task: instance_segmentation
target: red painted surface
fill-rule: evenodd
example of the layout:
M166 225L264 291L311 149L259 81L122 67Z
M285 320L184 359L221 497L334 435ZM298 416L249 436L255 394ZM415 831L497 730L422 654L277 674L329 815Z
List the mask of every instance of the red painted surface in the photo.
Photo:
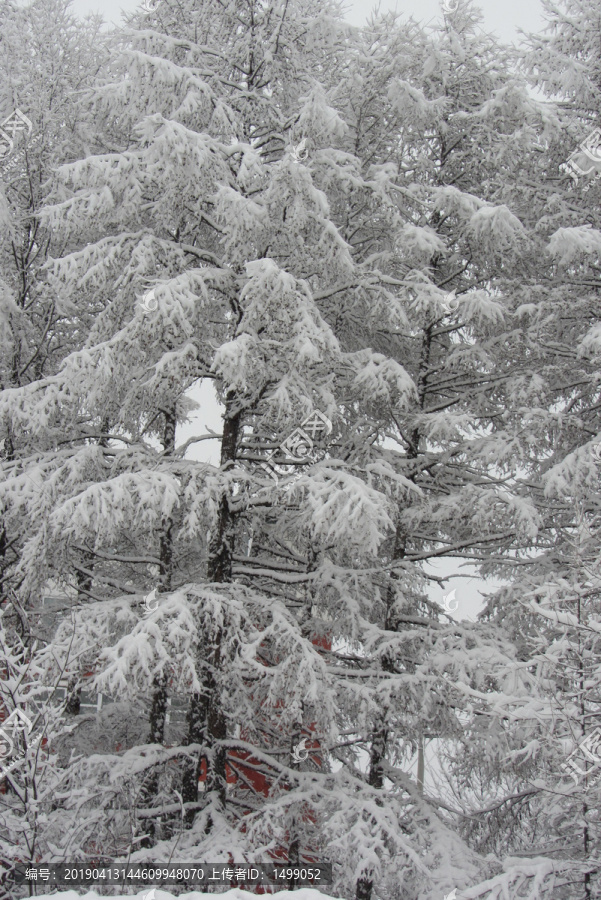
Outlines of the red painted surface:
M243 790L268 798L271 787L277 777L277 772L272 769L273 775L269 773L269 763L254 757L251 751L242 748L228 750L226 765L226 783L236 784ZM302 728L301 737L305 739L305 749L309 751L308 759L320 768L322 764L319 740L310 736L315 729L315 722ZM270 855L275 863L288 864L288 847L291 839L286 834L284 844L271 851ZM313 645L327 650L331 650L331 637L324 635L314 637L312 641ZM303 865L319 862L317 852L303 847ZM260 885L238 885L255 894L271 893L271 889ZM303 810L302 819L306 822L316 822L316 817L313 810L308 806ZM271 728L282 733L281 746L286 746L290 739L282 728L280 729L270 720ZM199 781L203 785L207 777L206 761L202 760ZM278 784L279 790L287 788L281 779ZM248 736L242 730L241 740L247 740ZM277 655L271 654L276 664L278 660ZM283 699L276 707L282 708L284 704ZM266 652L265 656L269 657L270 653Z
M242 748L229 750L226 759L226 781L228 785L238 784L241 788L268 798L271 786L278 775L273 769L273 776L269 772L269 764L253 756L251 751ZM322 765L319 740L310 737L315 728L315 723L304 727L300 737L305 737L305 749L309 751L308 759L318 766ZM313 636L312 642L314 646L327 650L331 650L331 639L329 635ZM275 862L288 863L287 849L284 845L270 852ZM241 885L236 885L258 894L271 892L269 888L265 888L259 885ZM199 784L205 784L207 776L207 763L203 758L200 769ZM308 807L303 814L303 821L315 822L314 812ZM7 718L7 710L0 704L0 724ZM0 779L0 794L6 794L6 779ZM306 863L317 862L317 858L313 859L306 851L303 855ZM94 671L86 671L83 675L84 680L94 677ZM282 728L281 746L285 746L288 740ZM277 654L267 652L266 657L272 656L274 663L278 662ZM115 748L115 752L119 752L123 746L119 742ZM286 789L286 785L279 781L279 789ZM42 748L48 744L45 737L42 741ZM283 699L276 707L285 705ZM235 865L235 861L231 858L230 865ZM240 739L245 740L244 732Z

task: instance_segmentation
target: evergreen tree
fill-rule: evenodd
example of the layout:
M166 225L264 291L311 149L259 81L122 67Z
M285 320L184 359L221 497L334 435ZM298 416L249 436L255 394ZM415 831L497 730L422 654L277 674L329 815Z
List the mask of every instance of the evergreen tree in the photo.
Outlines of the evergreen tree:
M455 764L458 790L469 783L476 793L485 792L492 815L471 817L480 800L463 792L465 819L462 831L472 845L514 857L503 876L490 883L489 890L529 890L532 897L589 898L597 896L598 792L595 735L599 720L597 692L599 441L599 317L597 180L583 176L576 181L565 170L565 162L598 124L598 49L594 36L599 13L594 4L569 2L557 7L545 3L549 24L545 35L532 37L522 62L532 84L548 96L540 142L522 157L523 170L518 181L533 248L513 304L519 328L507 351L515 368L507 382L507 420L523 423L515 481L536 510L536 537L530 552L492 559L487 571L503 575L511 583L489 600L485 618L503 628L517 648L521 677L531 680L527 699L516 690L496 700L496 715L487 723L480 716L467 727L462 759ZM495 743L496 755L486 755L485 748Z
M466 4L433 35L385 15L357 32L345 27L336 4L163 1L130 19L83 116L96 125L90 152L73 147L36 222L52 236L54 250L44 272L70 315L74 330L35 378L0 394L1 419L14 447L2 489L8 523L21 542L7 566L14 606L28 623L48 582L60 584L72 599L70 615L27 659L49 688L68 676L73 714L88 673L115 702L101 718L111 741L100 753L82 718L69 719L72 736L57 739L62 787L47 827L39 821L37 852L44 861L104 854L112 858L244 861L335 859L335 894L429 899L470 883L473 896L486 896L551 869L513 865L507 875L484 853L514 851L505 809L514 809L532 769L519 769L526 728L509 730L502 716L529 697L536 675L514 627L514 645L499 627L454 622L429 600L429 584L444 582L432 564L460 560L478 563L484 573L517 575L521 564L556 528L555 510L544 509L541 455L553 440L557 413L531 413L543 392L536 367L543 358L554 378L544 398L567 406L566 374L535 341L559 328L561 312L550 315L547 296L533 309L544 260L538 178L534 135L556 136L560 120L507 71L508 56L477 30L478 16ZM224 408L219 467L193 459L189 446L177 443L178 428L194 410L190 390L209 379ZM406 758L433 736L454 756L450 784L473 790L468 811L430 795L406 773ZM167 722L168 701L186 700L186 724ZM565 254L578 236L560 234L551 240L552 253ZM276 449L277 481L261 466ZM301 764L292 751L302 738L311 748ZM512 770L502 769L504 748L514 754ZM311 416L311 442L297 430ZM537 485L514 474L525 466Z

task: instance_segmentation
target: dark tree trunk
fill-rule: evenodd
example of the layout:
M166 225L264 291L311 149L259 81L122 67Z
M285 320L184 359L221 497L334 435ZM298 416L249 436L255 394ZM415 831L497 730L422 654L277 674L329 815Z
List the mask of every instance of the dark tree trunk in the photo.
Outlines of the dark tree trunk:
M0 523L0 603L4 597L4 572L6 565L5 560L7 551L8 537L3 519Z
M230 509L229 495L224 491L220 499L216 529L210 544L207 572L208 580L213 583L225 583L231 581L232 563L234 548L234 536L235 518ZM233 394L227 396L221 452L221 466L225 467L235 461L240 428L242 411L232 412L235 400Z
M166 720L167 700L167 692L166 694L167 680L166 675L164 673L155 675L153 681L153 692L149 722L149 728L148 743L157 744L162 744L164 740L164 736Z
M371 736L370 760L368 778L369 785L381 790L384 782L384 764L386 756L389 733L386 727L387 715L385 710ZM424 410L426 382L431 351L432 331L428 327L423 337L419 370L417 383L419 409ZM395 588L399 576L392 571L387 590L384 629L397 631L400 623L396 611L396 592ZM407 535L399 521L396 529L391 561L396 562L406 557ZM371 900L373 888L373 879L366 875L356 881L356 900ZM414 429L410 436L406 459L415 460L419 456L420 429ZM389 672L394 672L394 661L390 655L385 655L382 660L382 668ZM411 481L415 482L415 473L408 475Z
M221 806L226 806L226 754L221 744L227 733L218 687L218 677L221 660L221 634L218 630L210 636L206 653L199 661L199 667L203 674L203 690L191 697L187 718L188 731L185 744L200 743L204 748L196 760L187 765L183 776L182 795L184 803L198 803L198 783L203 759L207 769L205 794L216 793ZM221 584L231 582L236 518L230 508L230 498L225 490L220 499L215 532L210 543L207 573L209 582ZM226 467L235 461L240 429L242 410L234 411L235 395L231 393L227 395L221 451L221 466ZM185 816L185 822L190 827L194 821L196 810L189 810Z
M204 725L206 721L206 707L203 697L200 693L194 692L190 700L186 717L187 726L186 745L194 743L205 744L205 732ZM182 799L184 804L198 802L198 784L201 772L202 753L193 760L188 760L185 766L182 783ZM184 817L186 826L191 827L197 810L187 810Z
M294 836L289 845L288 850L288 864L293 867L298 867L300 860L300 841L298 837ZM289 890L295 890L299 885L299 879L292 878L289 883ZM297 829L296 821L293 819L292 830L293 835Z
M66 691L67 695L65 706L65 710L68 714L77 715L80 713L81 697L81 687L78 683L78 677L75 675L69 678Z
M163 744L165 735L168 683L166 673L156 674L153 680L153 688L149 721L149 731L147 742L151 744ZM173 522L171 518L164 520L159 543L159 561L160 567L159 586L161 593L171 590L173 563ZM165 412L165 421L163 433L163 449L165 457L173 455L175 447L176 417L174 405L169 412ZM155 767L148 775L141 791L143 807L152 807L156 801L159 793L160 775ZM156 841L158 822L149 819L147 829L148 833L140 845L147 848L152 847Z
M159 552L160 568L159 582L161 591L170 591L173 571L173 519L164 519L160 540ZM176 416L174 405L169 412L165 414L165 422L163 434L163 450L166 457L172 456L175 450Z
M360 877L356 883L355 900L371 900L371 898L373 887L373 880L368 877Z
M80 551L79 557L79 561L81 568L86 570L85 572L77 568L76 573L78 592L77 601L87 601L92 588L93 580L93 573L95 562L95 557L93 553L86 551Z
M167 679L165 673L154 676L153 683L153 691L149 721L149 732L146 743L153 744L162 744L164 740L165 725L167 704ZM155 767L148 775L141 789L141 805L146 808L151 807L156 801L159 789L160 776ZM149 848L153 846L156 840L158 823L152 820L145 820L149 823L146 827L148 832L140 843L142 847Z
M381 717L371 736L370 758L368 774L368 782L371 787L381 790L384 783L384 765L387 749L389 732L386 726L388 715L384 713ZM395 605L396 597L395 584L398 580L398 576L392 572L387 589L386 598L386 610L384 626L386 630L396 630L398 623L395 616ZM406 535L400 524L396 528L392 557L395 562L404 558L406 551ZM373 879L366 875L357 880L356 885L355 900L371 900L373 888ZM382 660L382 668L386 671L392 672L394 668L394 663L391 657L385 656Z
M82 569L87 571L75 570L76 579L78 588L78 601L84 601L88 600L92 589L95 564L95 556L92 552L80 551L79 561ZM110 425L108 417L103 417L101 424L101 431L104 433L108 432ZM98 441L98 445L103 448L108 447L108 439L102 435ZM74 701L75 706L78 704Z

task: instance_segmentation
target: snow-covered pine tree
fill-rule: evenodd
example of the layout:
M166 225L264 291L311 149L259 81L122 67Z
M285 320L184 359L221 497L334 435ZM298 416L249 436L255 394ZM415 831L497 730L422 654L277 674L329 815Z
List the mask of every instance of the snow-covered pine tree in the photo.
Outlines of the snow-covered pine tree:
M42 220L67 243L52 269L63 299L101 309L83 349L68 355L59 374L1 398L13 430L49 442L42 463L51 507L39 514L15 576L26 608L51 577L78 593L77 607L39 658L50 682L58 661L76 676L93 667L98 687L115 695L119 712L130 717L152 692L149 735L120 754L110 751L69 767L61 810L77 813L77 838L42 846L43 857L103 852L113 857L180 854L185 859L260 859L280 851L292 860L331 855L340 861L335 890L366 897L377 880L379 893L423 898L478 879L485 871L400 765L403 750L427 735L458 737L466 692L485 704L490 670L513 665L512 648L490 632L442 622L426 596L428 560L461 557L484 562L501 550L508 555L532 541L532 508L489 471L492 454L500 468L513 465L516 417L503 431L502 301L489 298L517 264L524 229L504 204L502 178L517 168L513 146L521 117L541 118L538 106L492 68L495 49L474 35L470 15L429 41L412 26L401 30L385 19L349 43L334 8L177 4L164 0L129 32L93 107L98 130L108 150L59 170L54 202ZM251 466L317 408L335 422L329 457L277 488ZM215 380L225 409L219 469L188 459L174 437L190 406L185 393L203 377ZM166 692L189 696L187 731L166 730ZM290 762L290 747L304 732L319 748L300 769ZM159 588L159 607L147 618L130 601ZM247 776L250 767L271 785L267 798ZM463 298L458 308L442 306L451 287ZM20 483L17 476L6 483L9 503ZM302 138L309 158L292 154ZM358 748L370 753L365 774ZM229 794L227 769L238 778Z
M593 898L599 893L596 857L599 840L596 810L599 802L599 630L598 527L582 508L591 506L587 496L574 526L572 509L549 492L547 506L557 512L562 504L566 523L555 520L552 530L550 514L540 532L540 545L536 560L489 603L489 617L500 621L519 647L520 668L532 678L532 692L528 699L511 690L498 693L493 720L474 717L466 727L463 758L454 760L452 782L456 786L457 800L466 815L462 830L469 842L483 851L507 857L504 874L493 880L487 889L516 891L527 888L537 900L555 897ZM489 817L473 816L474 808L489 807ZM493 743L495 753L485 751Z
M19 111L32 125L15 134L12 150L3 141L0 168L0 390L8 392L56 370L68 350L81 344L76 323L86 315L82 309L77 313L52 290L42 269L50 250L52 235L42 226L37 216L47 197L49 175L54 164L81 153L86 129L79 90L92 84L102 55L97 16L81 27L68 12L68 2L49 0L37 0L26 8L9 2L0 7L0 122ZM16 859L31 861L38 856L36 836L63 775L47 752L48 741L59 735L56 695L38 708L33 701L41 696L32 674L36 672L33 647L39 629L23 606L15 570L33 523L25 511L35 517L41 479L32 475L14 481L9 496L0 500L0 582L1 648L0 723L25 709L34 725L31 735L21 734L14 753L35 741L34 750L2 779L3 797L0 856L4 874ZM19 468L22 456L31 462L42 449L24 431L14 434L7 419L1 429L0 464L2 479ZM2 876L0 896L11 896ZM50 835L57 822L47 828Z
M70 355L58 376L4 398L12 426L43 434L60 423L63 457L48 453L49 483L57 492L52 513L41 518L20 565L22 595L32 599L51 576L95 601L84 613L76 611L74 633L66 623L46 653L50 676L56 659L68 666L73 657L97 668L99 684L140 695L154 684L159 711L166 672L173 688L192 692L184 746L164 753L155 744L137 771L192 753L180 794L186 824L193 826L177 845L186 855L243 858L250 846L264 854L286 842L302 854L293 821L308 823L306 805L322 795L276 758L290 751L266 746L255 710L273 710L275 739L287 744L307 721L318 734L336 739L335 685L325 686L325 662L311 639L326 626L310 621L311 594L296 585L319 585L315 559L327 538L341 552L373 555L389 522L382 495L345 466L298 482L278 517L279 534L295 533L303 546L299 572L280 572L280 585L292 585L282 598L234 582L234 542L256 508L275 505L271 496L252 500L242 488L251 478L235 465L245 428L256 452L256 438L281 436L316 406L335 418L338 391L359 406L374 388L404 400L413 387L401 367L376 357L368 382L363 372L372 359L369 349L343 354L321 311L341 292L350 297L379 282L356 268L330 217L327 199L284 146L304 138L330 178L349 180L353 167L330 146L342 135L343 125L308 72L327 68L336 32L330 14L293 7L276 17L271 7L256 7L239 34L237 6L203 8L203 28L215 25L208 49L195 35L197 12L189 9L189 20L165 4L155 18L171 17L166 28L129 35L124 57L129 76L99 94L115 141L122 124L123 147L137 127L131 150L78 162L60 171L56 205L46 211L45 223L86 245L56 261L52 274L65 282L64 295L110 296L83 350ZM166 429L187 411L184 392L203 376L218 379L225 408L220 471L182 459ZM249 815L242 829L225 801L225 753L230 744L251 751L291 787L255 823ZM173 591L145 623L122 598L149 588L153 565L165 576L168 560L147 546L168 545ZM99 834L95 815L80 828L80 847L115 848L113 815ZM131 317L151 275L159 274L154 300ZM275 647L270 667L254 660L260 647ZM109 757L95 762L102 781L116 762ZM205 799L196 802L202 763L207 767ZM124 853L146 835L131 835L116 851ZM154 451L146 436L163 439L163 453ZM94 556L94 568L80 564L81 551ZM214 534L203 555L203 536L209 524ZM205 564L208 583L193 584ZM299 47L306 48L302 66L293 58ZM125 773L133 754L119 762ZM108 783L103 797L115 803ZM332 579L328 560L320 566ZM298 622L299 605L308 621ZM245 732L236 742L235 725Z
M52 291L41 271L50 249L51 234L42 227L37 215L47 196L49 174L54 164L81 152L86 131L79 91L92 83L101 57L98 41L99 22L90 21L85 27L76 27L65 0L37 0L26 9L7 2L1 7L2 57L0 61L0 122L18 113L24 115L32 127L16 133L13 150L6 156L3 142L0 177L0 388L4 390L31 382L57 369L68 349L79 345L73 309ZM6 579L6 569L18 560L23 520L15 532L8 532L6 519L0 526L0 592L3 602L14 583ZM17 447L5 422L0 456L10 461L22 454L24 445L31 451L23 434ZM38 485L29 481L32 492Z
M521 670L532 678L532 695L526 700L512 690L495 698L496 716L486 725L478 718L467 729L462 761L455 767L465 815L463 832L473 846L515 858L506 864L506 872L482 890L481 896L503 889L510 893L527 889L532 897L590 898L599 895L597 864L599 840L596 811L599 787L594 775L579 775L567 759L584 770L594 769L594 760L584 752L599 725L598 680L599 438L599 240L598 181L584 177L575 182L559 168L599 123L598 48L594 38L599 14L594 4L569 2L557 7L545 4L550 24L546 35L533 37L523 62L532 84L547 95L545 126L540 142L524 155L522 171L508 191L522 196L523 219L529 224L534 252L529 253L512 300L518 329L506 348L514 370L506 381L507 423L522 422L516 482L536 509L537 533L531 552L492 559L488 569L512 582L489 601L486 618L502 627L517 647ZM492 809L489 818L471 816L482 801ZM482 751L493 742L498 745L494 756ZM468 782L478 799L465 792Z
M504 383L512 383L512 358L506 357L507 341L514 340L513 308L519 305L522 256L531 238L523 225L516 143L527 153L538 128L559 128L547 109L529 98L524 83L506 74L504 53L474 30L474 12L464 7L445 29L428 40L414 28L396 31L390 19L372 23L348 80L348 94L359 157L368 159L384 200L368 234L361 233L350 213L352 241L412 298L404 308L410 326L375 330L377 347L401 360L417 385L417 401L401 412L385 404L370 406L370 420L390 444L379 456L417 487L397 511L395 537L388 544L389 581L381 580L381 604L372 606L372 628L362 645L378 678L361 684L371 700L364 726L370 736L368 782L374 789L374 814L365 821L355 851L359 855L357 897L369 896L377 879L380 892L386 882L380 864L388 834L377 805L388 810L403 794L408 781L396 763L405 746L417 747L423 735L457 740L473 704L465 695L477 698L476 711L481 718L487 708L486 694L510 683L517 696L526 696L533 681L528 671L521 678L511 646L489 630L440 623L423 586L436 577L426 563L461 558L490 567L492 559L528 552L536 538L537 508L512 477L520 451L520 399L516 392L509 410ZM467 854L438 833L429 862L444 889L472 879ZM420 889L423 873L406 889L410 897ZM429 799L441 811L452 812L442 797ZM490 816L486 801L472 815ZM447 822L461 821L460 805ZM453 866L459 857L464 868L461 876ZM512 178L517 185L507 206ZM486 750L494 758L494 744Z

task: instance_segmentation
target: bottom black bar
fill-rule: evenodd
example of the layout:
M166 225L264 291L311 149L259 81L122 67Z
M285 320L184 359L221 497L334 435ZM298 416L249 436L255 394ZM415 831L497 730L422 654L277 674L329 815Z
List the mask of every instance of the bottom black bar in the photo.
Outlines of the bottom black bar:
M166 885L186 884L205 885L214 884L236 886L255 884L312 886L332 883L332 863L307 865L243 864L238 865L181 863L155 864L132 864L106 863L95 865L74 863L31 866L17 865L14 871L14 879L17 884L77 885L96 884L111 884L130 885L143 884Z

